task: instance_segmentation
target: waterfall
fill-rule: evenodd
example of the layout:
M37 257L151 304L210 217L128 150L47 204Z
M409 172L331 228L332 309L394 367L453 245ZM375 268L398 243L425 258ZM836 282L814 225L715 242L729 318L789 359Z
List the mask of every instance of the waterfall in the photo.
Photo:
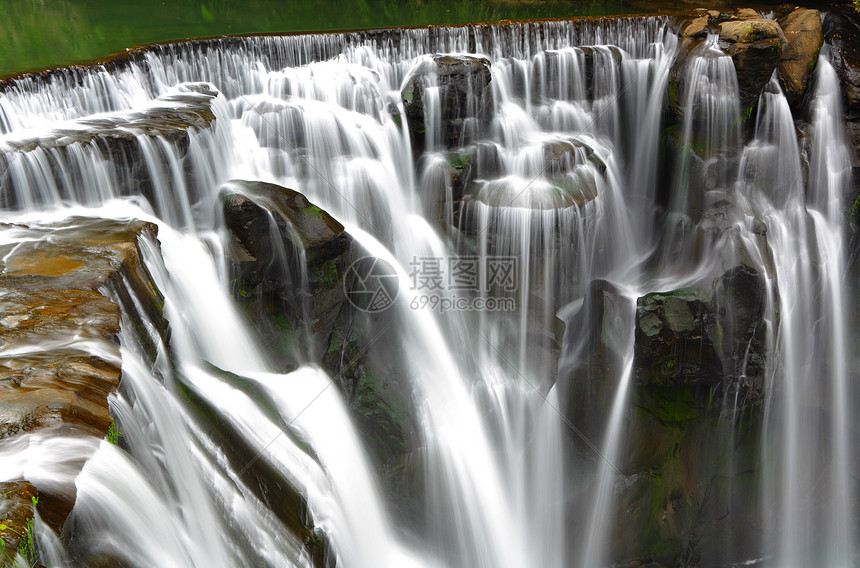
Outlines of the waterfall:
M688 51L664 17L514 23L324 34L210 39L150 46L100 65L57 70L7 81L0 88L0 255L19 245L21 224L49 230L70 217L141 219L158 225L158 238L141 237L142 262L163 296L164 334L128 281L101 287L122 309L118 354L84 342L74 348L122 364L122 380L108 407L123 436L120 445L57 427L0 440L1 481L25 478L39 488L77 496L60 538L39 518L34 527L45 566L91 565L114 561L133 566L605 567L665 560L664 547L679 565L695 566L693 548L727 542L708 565L851 566L856 562L856 444L851 409L856 396L850 350L844 214L851 172L837 76L824 47L817 60L805 123L796 123L776 72L759 97L753 123L742 117L735 64L713 32ZM302 230L279 206L247 189L260 181L291 188L318 218L330 214L350 238L348 262L337 270L367 278L351 262L369 255L391 269L391 303L382 313L359 309L345 332L345 312L315 316L314 281L332 278L309 269L315 246L288 233ZM224 212L224 196L236 193L263 210L271 264L259 276L299 297L290 354L280 353L243 300L234 270L248 258ZM388 418L415 425L396 462L381 459L368 423L389 435ZM641 346L655 336L669 343L672 359L645 370ZM380 392L359 392L345 372L355 363L362 380L382 372ZM733 296L761 292L761 324L751 309ZM695 376L676 377L688 353L700 363ZM685 461L701 442L701 473ZM636 445L649 436L671 440L667 456L659 443ZM358 403L380 405L370 419L357 410ZM749 527L752 547L730 542ZM340 370L329 359L338 332ZM644 514L640 535L623 534ZM672 89L678 89L678 109L666 109ZM28 357L0 347L0 358ZM650 546L655 534L673 544ZM737 292L738 281L760 283ZM313 335L325 332L323 352Z

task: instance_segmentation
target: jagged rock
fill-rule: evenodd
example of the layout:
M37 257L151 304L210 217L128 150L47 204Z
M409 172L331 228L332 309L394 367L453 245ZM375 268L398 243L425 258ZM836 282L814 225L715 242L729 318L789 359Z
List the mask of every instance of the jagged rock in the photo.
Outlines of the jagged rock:
M343 281L352 240L341 224L324 211L311 203L300 193L271 183L234 180L222 188L221 203L225 223L235 237L240 251L234 246L232 267L233 295L247 307L257 311L255 318L266 341L283 355L296 346L315 358L325 351L329 334L345 297ZM279 346L271 343L278 339L286 342Z
M638 299L637 306L634 353L634 365L637 382L641 385L660 386L691 385L712 385L722 381L722 369L712 341L707 331L714 327L714 315L708 305L709 301L708 292L689 288L666 293L652 293Z
M643 386L662 387L685 385L710 387L721 383L725 389L738 390L744 404L753 404L760 400L765 368L765 331L766 293L764 277L751 267L740 265L726 272L714 282L712 289L687 288L664 293L651 293L638 299L634 348L634 372L638 383Z
M112 290L129 314L139 308L159 333L166 338L168 326L161 315L163 300L141 260L139 238L155 239L156 226L150 223L74 218L54 226L3 226L7 244L0 246L0 372L0 438L7 438L40 429L61 425L68 431L103 438L111 422L106 399L116 390L120 380L120 356L118 342L120 327L120 309L100 290ZM51 488L42 489L41 517L56 528L60 527L74 504L74 489ZM136 331L144 346L153 341L149 328L143 325Z
M425 135L427 127L425 113L426 89L438 85L441 116L441 140L443 145L449 148L456 148L473 142L489 117L491 107L490 74L490 61L484 58L464 55L436 55L419 66L408 80L401 93L414 148L419 152L426 150Z
M785 40L782 30L774 20L760 19L732 20L720 23L720 46L727 55L731 56L736 68L740 93L740 100L742 113L756 105L760 94L779 62Z
M786 44L779 61L779 72L786 95L792 104L796 105L800 103L815 65L819 51L823 42L823 33L820 13L816 10L808 9L797 9L778 21L786 37Z

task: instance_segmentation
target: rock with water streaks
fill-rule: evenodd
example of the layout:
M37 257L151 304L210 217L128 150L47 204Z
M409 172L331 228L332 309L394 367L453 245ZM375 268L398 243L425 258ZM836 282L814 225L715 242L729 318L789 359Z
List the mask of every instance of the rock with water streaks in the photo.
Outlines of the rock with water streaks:
M414 149L419 153L428 150L425 139L427 130L436 127L441 127L439 134L441 144L448 148L455 148L474 142L488 120L492 105L490 84L491 80L490 63L487 58L465 55L435 55L418 66L407 81L401 93ZM427 107L433 101L437 104L440 115L435 119L441 122L437 125L428 122ZM435 97L428 97L428 89L438 89Z
M741 113L756 106L760 94L779 63L786 40L782 30L777 22L759 17L754 19L730 20L719 24L720 45L724 52L731 57L736 69L740 94Z
M222 188L221 205L226 224L235 239L230 253L233 294L277 364L288 368L309 360L320 361L342 393L384 483L395 497L394 507L402 508L413 502L417 485L408 480L416 469L408 464L418 444L414 418L411 414L411 386L401 379L407 375L408 360L390 322L395 310L374 314L365 313L346 301L346 290L352 290L357 274L346 271L354 261L370 255L355 244L342 225L327 213L311 203L301 193L270 183L233 180ZM421 516L414 510L409 516L416 518Z
M826 15L824 22L824 37L830 48L830 60L840 79L842 91L847 134L855 149L855 165L860 165L860 14L851 8L834 6Z
M26 152L38 148L60 148L76 143L88 143L95 140L134 139L137 135L162 136L171 141L186 137L188 128L207 128L215 119L210 103L218 94L206 84L184 84L182 91L160 97L144 109L89 116L72 121L57 124L49 130L35 134L28 129L23 135L7 135L0 139L0 150Z
M30 129L0 137L0 206L4 209L17 209L43 203L50 205L60 200L89 204L106 198L107 183L93 184L93 179L110 175L115 196L145 196L161 217L169 219L180 213L181 205L163 193L183 185L192 198L203 189L198 186L197 176L203 173L188 157L194 134L214 126L215 120L210 103L219 94L206 84L184 84L179 91L155 99L144 108L93 115L75 120L55 123L50 128L36 131ZM37 171L43 181L37 188L22 182L22 171L27 171L25 178ZM201 145L209 142L198 136Z
M765 340L766 285L763 277L755 269L742 265L731 269L715 280L711 289L687 288L668 292L647 294L637 300L636 325L634 347L634 373L639 385L656 387L685 386L711 387L721 383L726 389L738 390L743 402L753 404L759 401L764 378L766 349Z
M748 120L752 108L756 105L760 94L780 62L787 41L782 29L775 20L764 18L752 9L745 8L730 12L707 11L700 9L684 16L676 16L672 24L678 29L681 41L678 56L671 72L669 95L670 107L679 112L679 86L687 81L691 58L699 53L699 49L709 33L719 33L719 45L723 52L731 57L736 70L740 94L741 113ZM797 58L802 58L800 42L795 38Z
M231 276L234 297L244 306L261 331L261 339L283 356L297 351L315 358L324 351L331 329L345 299L343 277L347 268L352 239L341 224L298 192L270 183L233 180L222 188L221 205L226 225L236 239L232 251Z
M823 33L820 13L816 10L808 9L798 9L778 20L786 39L786 44L779 61L779 73L785 93L790 103L795 107L800 104L816 63L819 51L823 43Z
M690 385L714 385L722 380L722 368L713 342L707 331L714 328L714 314L709 305L708 291L689 288L663 293L650 293L638 299L637 304L634 352L634 368L638 384L654 386Z

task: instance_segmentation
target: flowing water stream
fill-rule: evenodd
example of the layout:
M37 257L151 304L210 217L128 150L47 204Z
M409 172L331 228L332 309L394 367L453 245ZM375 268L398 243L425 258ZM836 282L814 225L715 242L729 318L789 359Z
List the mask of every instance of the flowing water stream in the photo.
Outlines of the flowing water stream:
M272 510L256 493L247 471L288 484L306 505L306 517L338 566L601 567L622 558L615 546L620 494L638 480L628 463L637 297L711 281L741 261L767 276L766 398L760 439L761 539L758 557L779 566L852 566L855 560L853 388L845 278L844 194L851 175L836 76L824 51L818 61L807 138L799 145L788 103L774 79L762 93L753 135L743 140L735 69L712 35L690 56L681 98L678 154L667 169L660 154L669 81L679 42L662 17L586 22L553 22L284 37L235 38L156 46L123 62L17 80L0 93L0 201L3 221L43 223L76 215L148 219L159 225L158 243L144 242L146 264L161 292L171 330L169 347L147 322L157 352L149 355L132 330L146 312L125 304L122 325L122 385L109 404L124 436L123 446L45 432L3 444L4 478L76 486L77 500L61 543L41 521L37 533L44 565L61 566L117 558L136 566L316 566L321 561L291 527L287 510ZM395 267L401 287L387 320L406 359L399 371L419 429L417 524L395 511L348 405L312 350L295 356L303 364L288 374L261 348L230 296L226 235L217 207L219 189L230 179L262 180L293 188L340 220L363 250ZM417 259L444 259L465 254L481 259L515 258L518 270L507 295L518 309L435 312L411 306L410 269ZM425 86L423 139L410 134L401 88L439 53L470 54L490 62L489 119L480 127L472 107L457 135L464 145L449 153L440 77ZM584 361L589 336L581 323L593 282L602 278L620 290L609 343L620 355L598 423L573 414L566 402L568 371ZM145 130L149 112L181 112L202 103L215 119L187 130L187 139ZM137 161L117 160L91 131L128 130ZM475 193L461 203L452 182L453 159L467 154ZM720 234L702 250L703 210L727 203ZM723 414L730 425L740 424L740 384L724 390ZM63 477L63 461L87 461L76 480ZM377 322L364 331L372 342L390 330ZM761 223L767 226L767 247L758 246Z

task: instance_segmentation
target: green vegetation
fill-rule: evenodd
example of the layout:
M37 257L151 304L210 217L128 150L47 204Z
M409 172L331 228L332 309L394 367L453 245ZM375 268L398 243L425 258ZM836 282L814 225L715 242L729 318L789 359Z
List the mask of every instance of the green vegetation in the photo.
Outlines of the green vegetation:
M122 431L120 427L117 426L113 417L111 417L106 437L107 441L113 445L117 445L119 439L122 435Z
M697 403L691 389L685 388L650 388L637 391L635 398L635 404L640 410L651 415L658 420L660 424L667 428L684 428L686 424L700 416L702 412ZM675 366L675 361L668 361L663 364L670 368Z
M331 259L321 264L316 267L317 277L317 281L325 284L328 289L334 289L341 281L342 277L339 268L335 259Z
M35 548L34 523L34 518L32 515L26 522L23 532L19 533L6 524L9 521L0 522L0 531L9 531L18 535L18 547L14 558L6 548L7 544L5 540L0 539L0 565L18 568L34 568L39 565L38 559ZM31 497L31 498L34 513L39 501L38 496ZM26 563L23 567L17 561L17 556L22 557Z
M97 0L0 0L0 37L0 75L75 63L102 57L135 45L194 37L256 33L279 33L451 24L508 19L560 18L578 16L642 12L621 0L591 0L586 2L568 3L558 0L531 0L527 2L512 0L358 0L336 4L336 9L329 3L304 0L203 0L145 0L105 2Z
M855 223L860 222L860 195L859 193L855 200L851 210L850 216L850 220ZM854 0L859 2L860 0Z
M319 207L315 205L310 205L302 210L303 212L314 217L319 219L323 219L323 215L324 211Z

